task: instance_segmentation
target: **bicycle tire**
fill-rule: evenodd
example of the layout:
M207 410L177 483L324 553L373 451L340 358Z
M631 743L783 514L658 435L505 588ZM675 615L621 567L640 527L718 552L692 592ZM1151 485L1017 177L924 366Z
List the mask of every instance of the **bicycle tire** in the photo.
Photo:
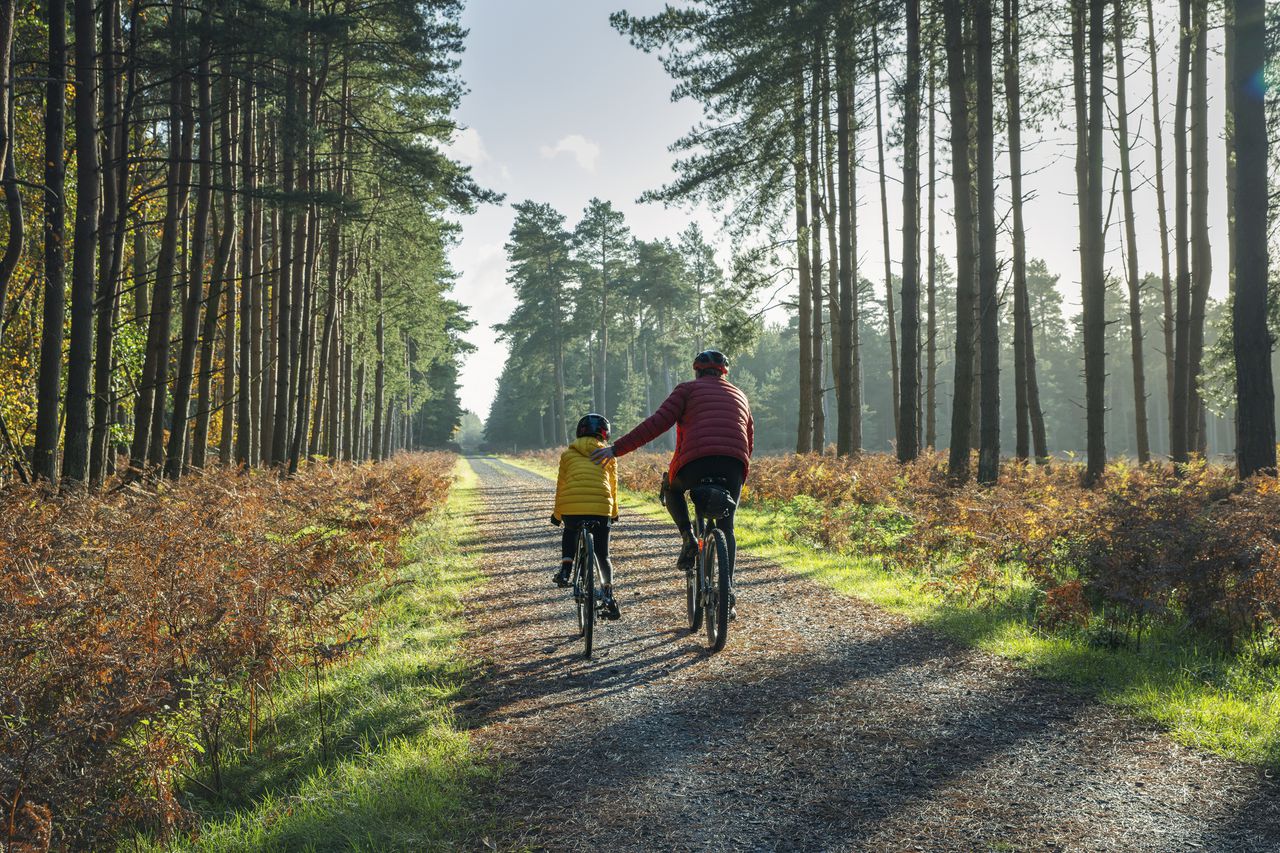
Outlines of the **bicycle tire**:
M586 621L586 609L584 605L586 599L584 589L587 585L586 575L584 571L586 556L590 552L591 542L584 543L584 535L590 537L588 531L582 530L579 534L574 556L572 571L572 585L576 611L579 637L584 636Z
M584 657L589 659L592 654L597 606L597 568L593 545L593 538L589 530L584 529L579 544L585 549L583 570L584 580L583 601L579 605L583 620L582 636L584 644Z
M701 555L699 554L697 563L685 571L687 616L690 633L695 633L701 628L703 619L702 600L701 602L702 590L700 582L701 564Z
M722 530L714 527L704 541L705 560L708 589L705 597L706 607L705 622L708 642L714 652L722 651L726 643L729 623L729 581L731 570L728 554L727 541Z

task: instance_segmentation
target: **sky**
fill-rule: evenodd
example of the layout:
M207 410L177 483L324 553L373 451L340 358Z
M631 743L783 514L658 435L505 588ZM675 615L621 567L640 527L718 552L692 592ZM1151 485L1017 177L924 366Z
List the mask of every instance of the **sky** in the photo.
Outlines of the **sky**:
M719 220L711 211L637 204L640 193L669 182L673 158L667 147L701 118L698 104L670 100L672 84L655 57L641 53L609 26L608 15L625 0L469 0L463 19L469 33L460 71L468 90L456 115L462 127L452 143L450 154L471 166L480 184L507 195L503 204L487 206L462 220L462 238L450 255L460 277L454 294L468 306L476 326L467 337L477 350L468 356L461 375L463 406L486 417L507 351L492 328L508 317L515 301L506 281L504 246L513 220L512 204L528 199L553 204L573 227L593 195L613 202L638 238L674 237L692 220L700 222L726 259L731 247L716 238ZM1045 259L1067 299L1069 313L1080 303L1073 160L1074 133L1067 117L1048 121L1040 134L1023 132L1028 255ZM1134 144L1136 228L1141 270L1159 271L1159 242L1154 185L1149 70L1144 40L1127 45L1130 133L1143 138ZM1220 51L1221 30L1210 35L1210 220L1214 273L1212 293L1220 298L1226 291L1225 161L1221 139L1223 76ZM859 135L863 161L859 174L859 258L861 274L878 283L884 278L874 126ZM1173 183L1171 97L1176 50L1168 15L1177 4L1157 6L1167 194ZM887 153L890 250L895 275L900 271L901 199L897 149ZM939 247L944 255L954 255L945 154L939 154ZM1109 271L1122 275L1119 239L1121 208L1117 198L1107 238ZM624 7L635 15L658 11L664 0L632 0ZM945 144L944 92L939 91L939 146ZM1114 147L1105 156L1108 186L1118 159ZM1007 184L998 188L998 206L1008 209ZM896 107L885 116L890 129L899 121ZM871 97L867 82L858 97ZM765 315L782 321L779 309Z
M462 372L462 404L483 417L487 416L506 351L491 327L506 320L515 302L506 281L504 246L514 217L511 205L527 199L553 204L573 227L593 195L610 201L623 212L634 235L644 239L676 236L693 219L714 230L717 220L704 211L687 211L635 203L642 192L668 182L672 158L666 147L689 128L701 114L696 104L670 102L671 82L655 58L639 52L609 26L608 16L614 5L596 0L470 0L463 19L470 32L460 72L469 90L457 115L465 129L455 137L451 153L471 166L479 183L507 195L504 204L487 206L463 221L462 240L450 255L460 278L455 292L477 324L468 337L478 349L468 357ZM626 6L630 12L645 13L661 9L661 0L641 0Z

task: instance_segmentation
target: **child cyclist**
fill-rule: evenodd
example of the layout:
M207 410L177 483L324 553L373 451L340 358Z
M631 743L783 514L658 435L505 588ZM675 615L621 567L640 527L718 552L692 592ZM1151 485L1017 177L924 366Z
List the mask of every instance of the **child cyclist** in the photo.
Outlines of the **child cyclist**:
M610 424L603 415L591 413L581 418L576 429L576 438L563 452L560 459L555 502L551 523L557 526L564 525L562 537L562 563L553 581L560 587L569 586L571 569L580 529L584 522L600 522L593 532L594 549L603 577L603 601L608 619L619 619L620 611L612 591L612 567L608 553L609 525L618 518L616 461L610 460L603 466L592 461L592 453L608 444Z

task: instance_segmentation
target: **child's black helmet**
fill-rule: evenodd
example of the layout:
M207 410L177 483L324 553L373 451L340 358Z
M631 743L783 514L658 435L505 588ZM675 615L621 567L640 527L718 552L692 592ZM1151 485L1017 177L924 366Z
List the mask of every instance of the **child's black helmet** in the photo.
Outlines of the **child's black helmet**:
M594 413L589 413L581 418L577 424L576 437L595 436L607 441L609 436L610 426L609 420L602 415Z
M714 350L705 350L697 355L694 360L693 367L695 371L713 370L723 374L728 371L729 364L728 360L720 351Z

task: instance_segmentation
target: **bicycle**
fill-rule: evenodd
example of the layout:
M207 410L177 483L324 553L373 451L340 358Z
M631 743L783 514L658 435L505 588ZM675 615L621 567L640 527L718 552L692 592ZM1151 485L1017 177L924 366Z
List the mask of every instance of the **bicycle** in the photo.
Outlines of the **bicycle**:
M592 654L596 616L605 609L602 580L600 566L594 550L593 532L603 521L586 521L581 524L571 572L571 583L577 616L579 632L584 641L584 657L590 659Z
M698 552L694 569L686 571L686 602L690 633L694 633L705 624L707 640L713 651L721 651L726 644L732 603L731 580L733 568L724 532L716 524L729 516L735 507L732 495L724 486L724 478L703 478L700 484L689 492L695 508Z

